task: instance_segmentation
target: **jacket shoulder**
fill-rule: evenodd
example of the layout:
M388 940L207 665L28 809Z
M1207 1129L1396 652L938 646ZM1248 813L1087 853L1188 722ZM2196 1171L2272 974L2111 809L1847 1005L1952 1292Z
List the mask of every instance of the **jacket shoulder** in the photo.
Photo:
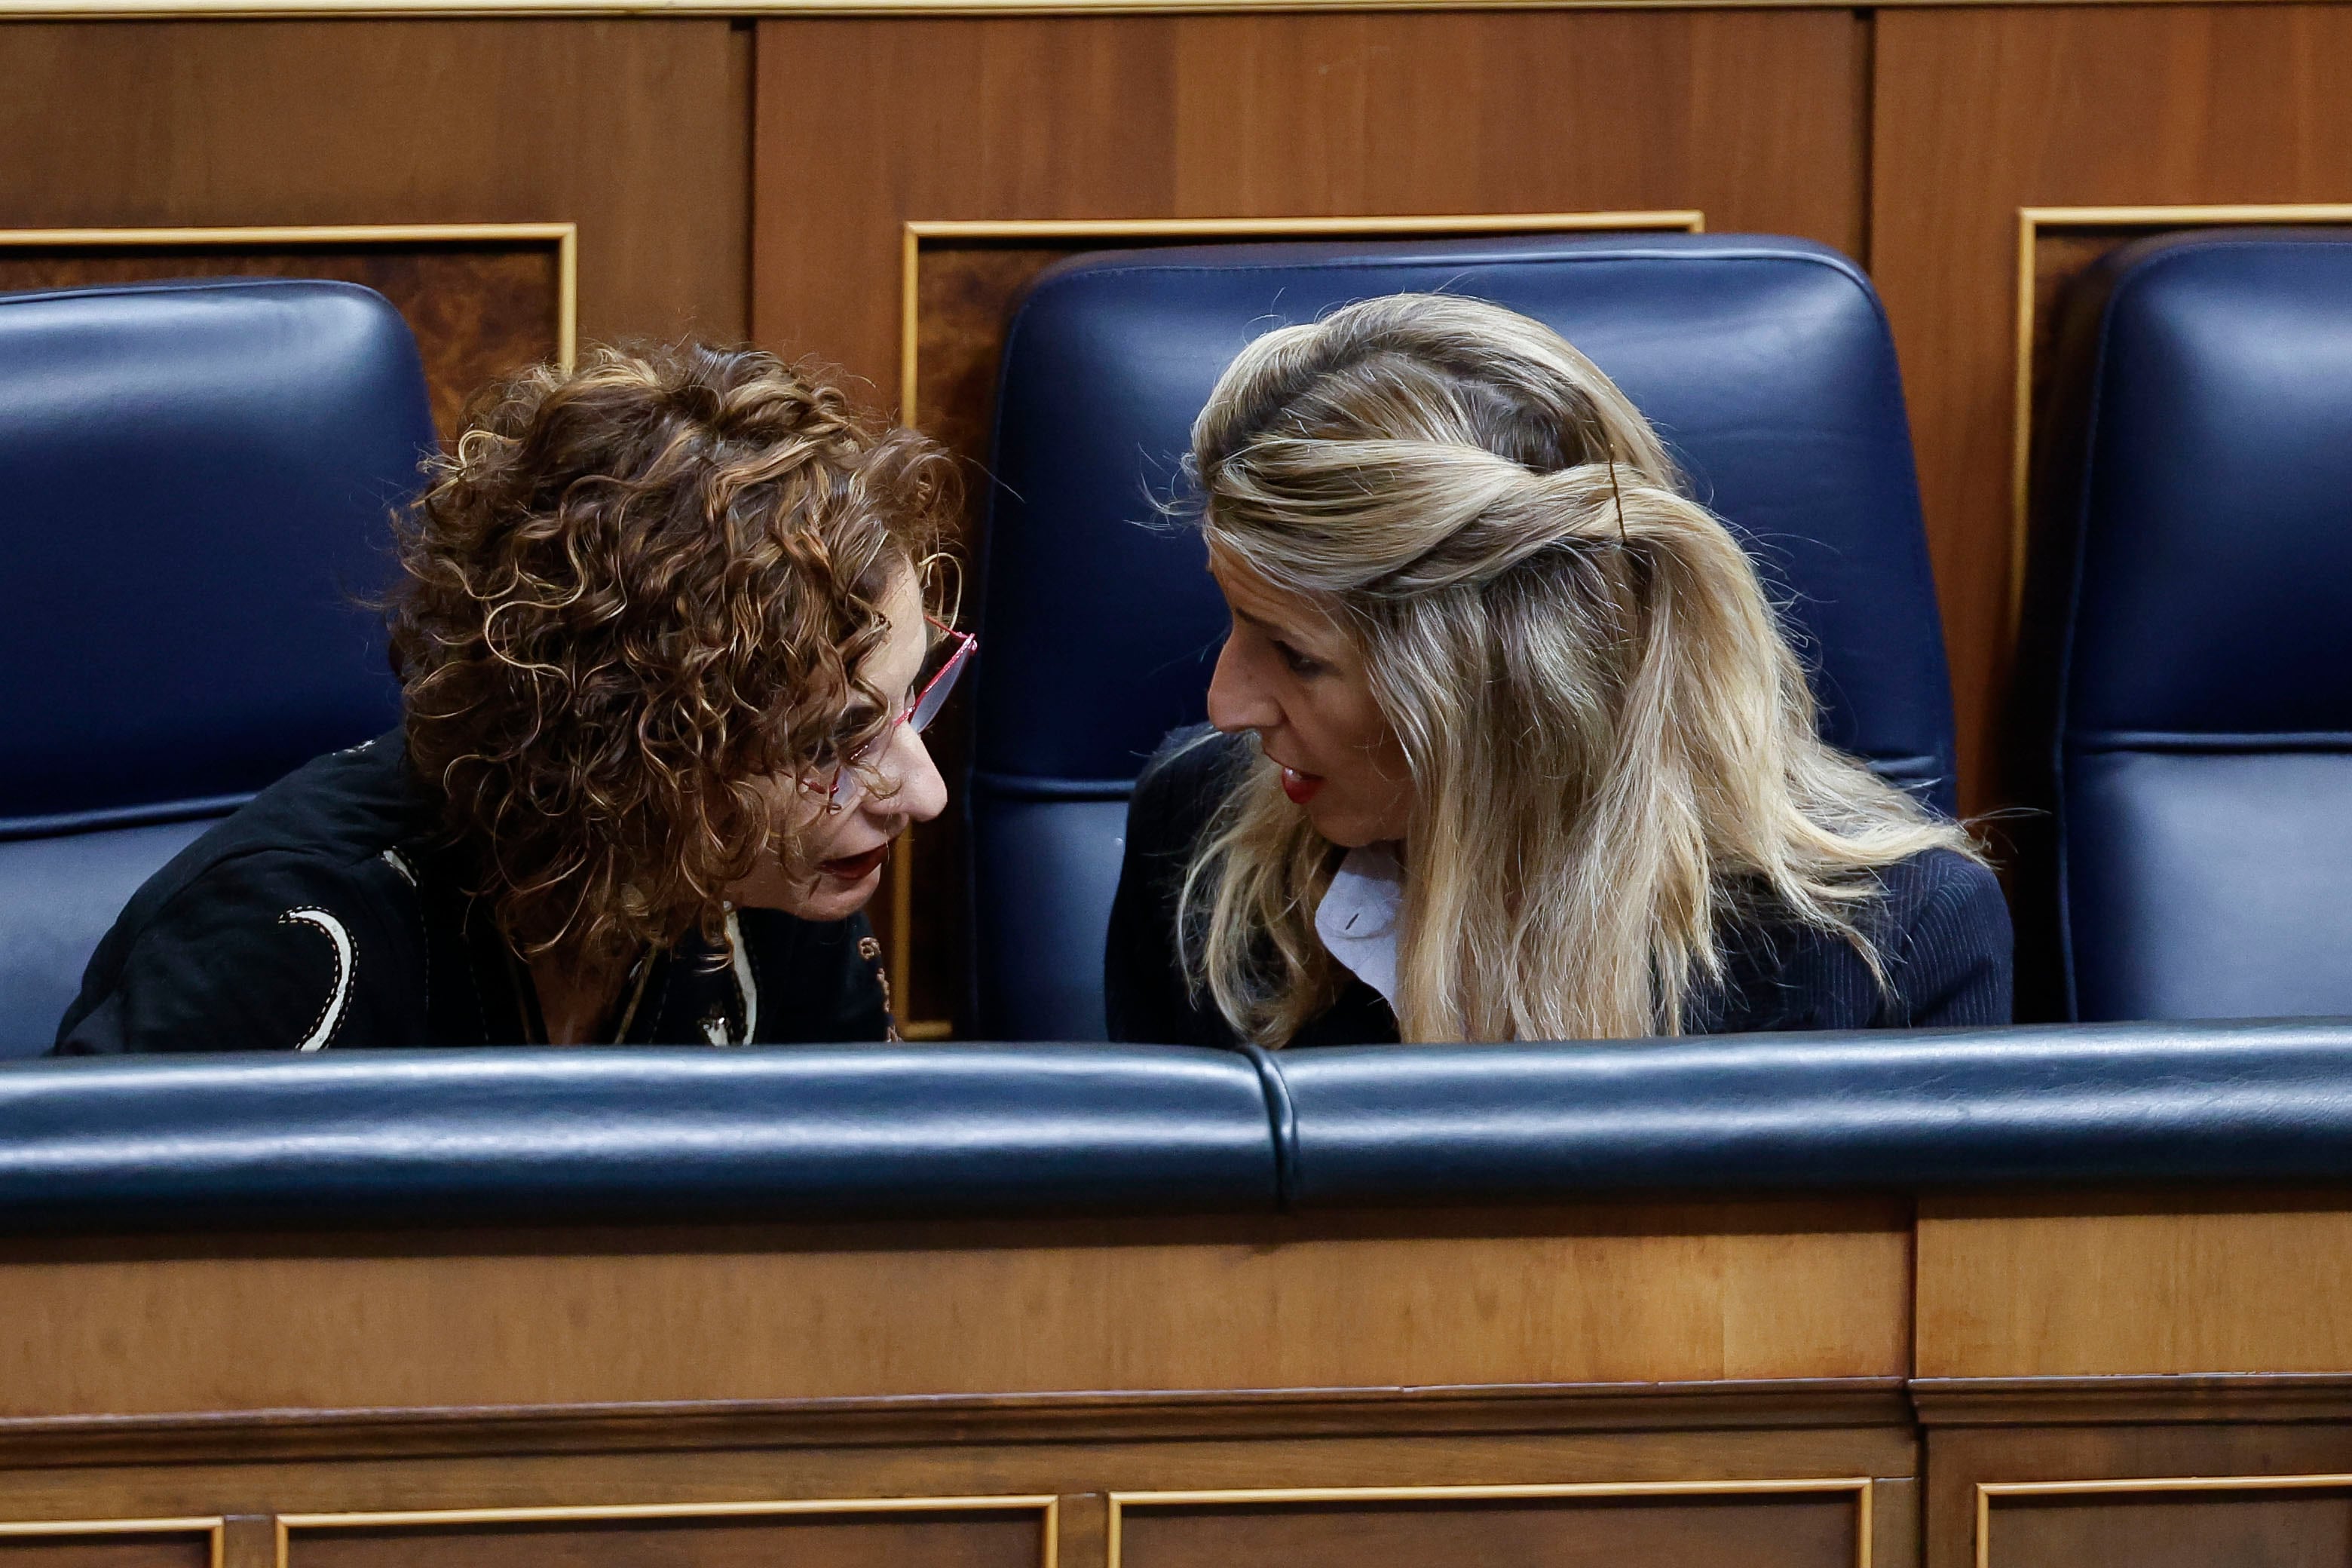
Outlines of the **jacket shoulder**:
M2013 934L2005 895L1994 873L1979 861L1948 849L1936 849L1900 863L1884 873L1890 917L1900 934L1887 944L1886 956L1900 1005L1897 1022L1913 1026L1979 1026L2008 1024L2012 1018Z
M401 738L397 732L312 761L276 783L188 847L144 888L165 897L222 862L258 852L310 857L325 863L356 864L430 830L436 823L428 800L412 780Z
M305 765L189 847L137 891L91 957L79 997L61 1020L56 1049L71 1053L161 1050L317 1049L332 1043L411 1043L405 1015L423 1008L422 937L415 869L395 848L423 825L403 763L380 742ZM396 1038L374 1039L388 1026Z

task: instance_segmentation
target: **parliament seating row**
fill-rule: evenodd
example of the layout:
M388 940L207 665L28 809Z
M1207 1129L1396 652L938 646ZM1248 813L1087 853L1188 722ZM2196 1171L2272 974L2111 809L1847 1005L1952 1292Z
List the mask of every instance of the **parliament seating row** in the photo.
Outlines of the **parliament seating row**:
M1190 420L1223 362L1255 331L1376 292L1439 288L1489 297L1554 324L1620 381L1665 436L1697 490L1747 541L1801 639L1832 739L1947 811L1954 805L1950 697L1892 341L1867 279L1826 247L1768 237L1650 236L1157 250L1080 258L1044 276L1008 324L981 577L970 839L974 1032L985 1038L1085 1039L1102 1033L1097 958L1134 773L1165 731L1199 718L1223 610L1183 529L1145 526L1172 500ZM2084 1020L2352 1013L2351 837L2334 829L2352 733L2352 623L2338 604L2352 537L2339 523L2352 468L2352 240L2241 232L2154 241L2116 254L2069 300L2058 355L2022 668L2026 795L2050 830L2020 869L2027 970L2047 953L2053 1016ZM0 550L16 611L0 624L9 722L0 725L0 1056L42 1049L87 952L129 889L217 815L305 758L388 728L397 706L366 598L384 582L383 521L433 438L415 344L383 300L344 284L241 281L54 292L0 300L0 476L14 502Z
M0 1078L0 1231L116 1234L250 1227L884 1219L1240 1214L1463 1205L1507 1207L1676 1192L1824 1194L2341 1181L2352 1165L2352 1023L2044 1026L1980 1031L1732 1037L1666 1043L1332 1049L1286 1054L1084 1045L808 1047L787 1052L384 1052L299 1060L278 1057L109 1059L17 1064Z

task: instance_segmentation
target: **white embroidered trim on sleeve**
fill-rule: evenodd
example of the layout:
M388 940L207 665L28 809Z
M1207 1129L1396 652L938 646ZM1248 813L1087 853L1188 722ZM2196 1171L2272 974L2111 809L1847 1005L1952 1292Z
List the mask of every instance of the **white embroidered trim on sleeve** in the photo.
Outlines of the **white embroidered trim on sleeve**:
M300 1052L314 1052L324 1047L333 1037L349 1005L351 986L355 973L355 946L346 928L337 917L321 909L307 907L289 910L279 917L279 923L314 925L327 935L335 949L337 968L333 986L309 1032L295 1048Z
M731 948L733 972L743 1005L743 1033L738 1044L748 1045L756 1038L759 1000L757 987L736 912L730 909L725 918L725 931Z

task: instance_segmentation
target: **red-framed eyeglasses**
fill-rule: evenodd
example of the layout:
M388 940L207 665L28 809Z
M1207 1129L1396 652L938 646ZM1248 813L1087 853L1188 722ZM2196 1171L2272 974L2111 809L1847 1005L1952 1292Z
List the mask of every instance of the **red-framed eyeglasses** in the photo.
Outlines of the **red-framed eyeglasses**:
M890 744L899 725L907 725L918 735L926 730L942 709L958 679L977 648L977 638L927 615L927 623L942 635L927 660L932 670L906 708L877 735L838 769L828 791L828 808L838 811L856 796L862 786L856 769L876 761Z

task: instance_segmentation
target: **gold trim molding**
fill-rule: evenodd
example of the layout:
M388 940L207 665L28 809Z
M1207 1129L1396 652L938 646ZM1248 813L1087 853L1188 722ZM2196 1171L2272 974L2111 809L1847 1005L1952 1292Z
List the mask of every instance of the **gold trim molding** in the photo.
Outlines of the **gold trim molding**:
M1436 1502L1847 1493L1854 1498L1856 1511L1854 1568L1872 1568L1873 1480L1866 1477L1781 1479L1563 1483L1114 1492L1108 1493L1107 1568L1122 1568L1124 1512L1134 1508L1229 1505L1249 1507L1342 1503Z
M1623 232L1704 232L1704 212L1693 209L1524 214L996 220L909 220L902 226L901 270L899 419L911 426L919 422L920 265L926 246L1069 243L1074 250L1139 242L1329 240ZM903 838L891 856L893 897L888 959L892 995L912 997L912 909L913 843ZM944 1039L953 1032L949 1019L900 1019L900 1034L908 1040Z
M207 1538L209 1568L224 1568L226 1517L211 1516L0 1522L0 1541L58 1536L83 1538L121 1535L172 1534L203 1535Z
M724 19L814 16L839 18L937 17L1006 17L1468 11L1655 10L1846 10L1853 0L0 0L0 21L145 20L665 17ZM1879 0L1885 6L1907 9L1966 5L2025 6L2049 4L2051 0ZM2149 0L2077 0L2097 5L2147 4ZM2288 0L2220 0L2230 5L2284 4ZM2155 0L2158 4L2189 4L2192 0Z
M2042 231L2053 228L2105 229L2116 233L2118 240L2177 229L2242 226L2295 226L2352 223L2352 204L2288 204L2053 207L2021 207L2018 213L2012 419L2010 636L2014 642L2022 611L2030 525L2032 443L2033 432L2033 348L2037 333L2036 263Z
M2352 1473L2221 1477L2174 1477L2021 1482L1980 1482L1976 1485L1974 1568L1990 1568L1990 1529L1994 1498L2200 1492L2229 1492L2352 1489Z
M832 1514L866 1515L989 1511L1036 1511L1042 1523L1041 1568L1057 1568L1059 1518L1057 1495L877 1498L627 1505L593 1505L287 1514L275 1515L275 1568L289 1568L291 1534L296 1531L350 1529L419 1529L589 1521L665 1521L765 1518Z
M415 225L214 226L37 229L0 229L0 247L17 249L81 247L129 250L204 249L518 242L553 243L558 256L557 345L560 366L567 373L574 366L577 343L577 225L569 222ZM47 14L0 0L0 18ZM180 15L164 7L160 15Z

